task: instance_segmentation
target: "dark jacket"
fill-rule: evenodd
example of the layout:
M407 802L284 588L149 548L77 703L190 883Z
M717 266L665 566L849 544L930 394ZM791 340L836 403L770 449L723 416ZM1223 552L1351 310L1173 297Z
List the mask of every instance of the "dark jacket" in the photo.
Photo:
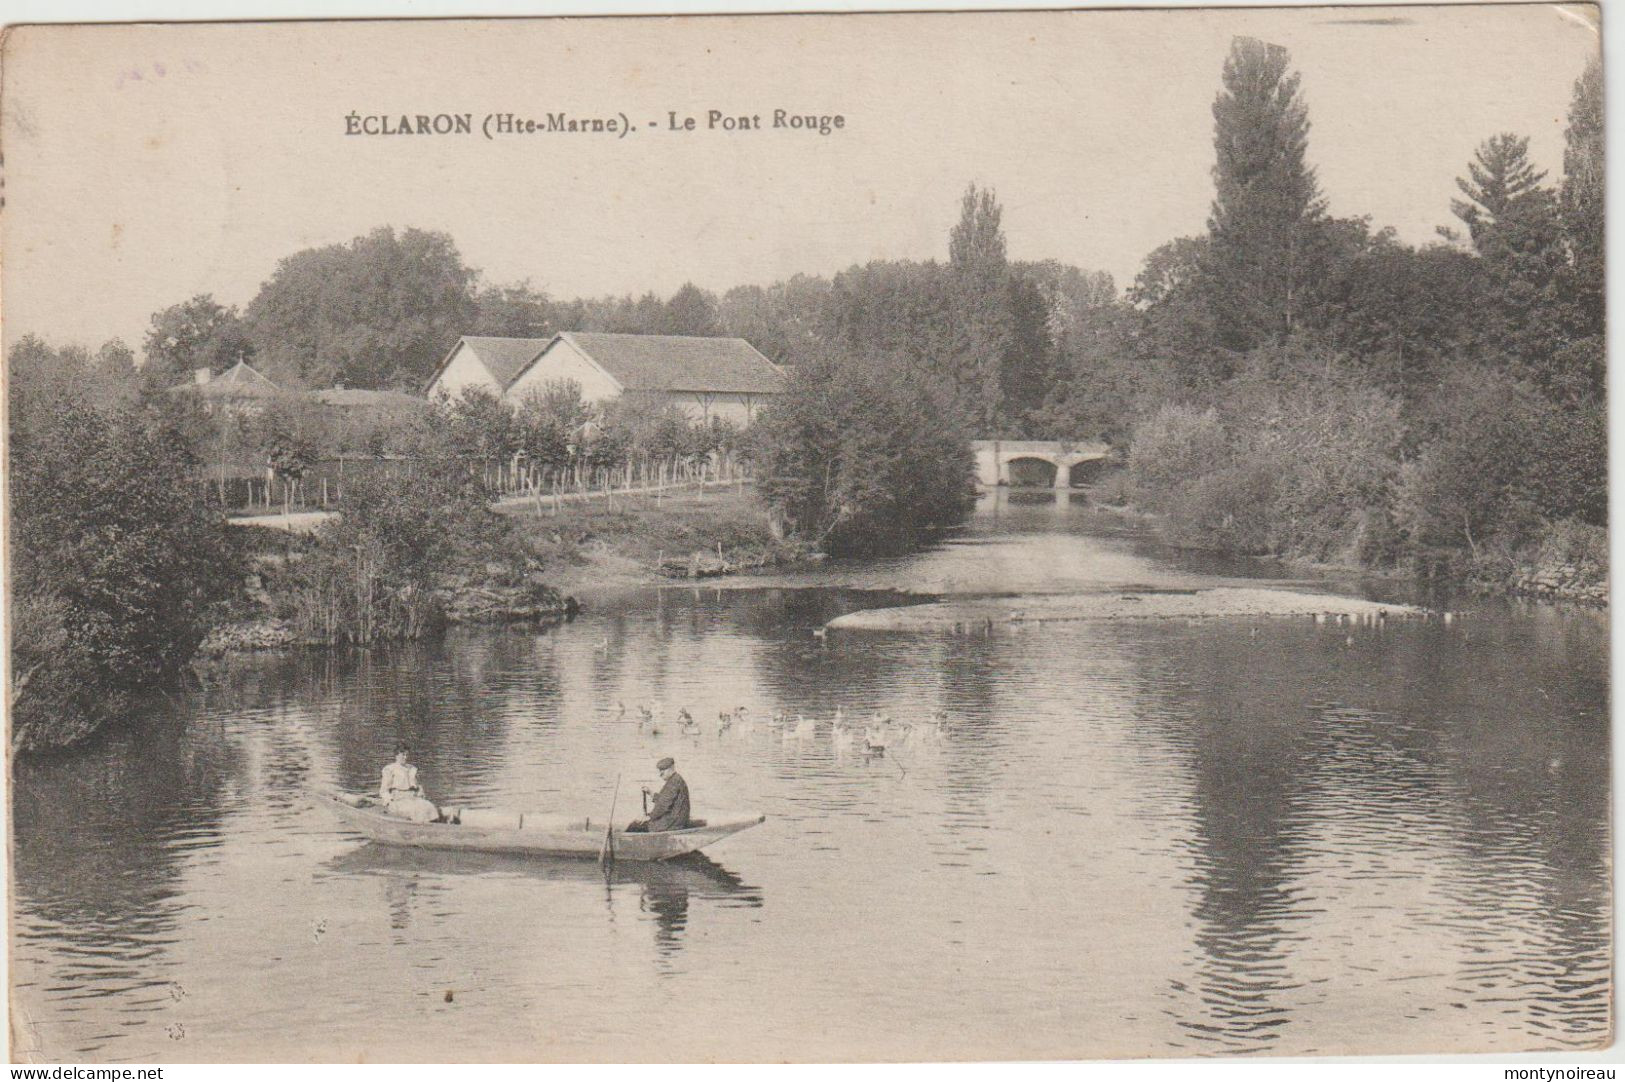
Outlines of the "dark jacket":
M652 832L684 829L689 825L690 803L689 792L685 781L680 774L673 772L659 793L654 796L648 817L648 830Z

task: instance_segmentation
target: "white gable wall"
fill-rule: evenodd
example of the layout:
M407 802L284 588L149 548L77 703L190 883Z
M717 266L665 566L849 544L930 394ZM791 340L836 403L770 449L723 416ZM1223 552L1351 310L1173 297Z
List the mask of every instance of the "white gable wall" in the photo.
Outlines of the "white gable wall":
M610 400L622 393L621 385L567 341L561 338L554 340L548 347L514 382L503 396L504 401L517 405L523 403L527 397L543 393L549 383L572 381L580 387L583 401L591 403Z
M496 395L501 394L502 389L483 363L465 343L459 343L449 362L436 378L428 391L428 396L431 400L443 391L451 397L456 399L468 386L478 386Z

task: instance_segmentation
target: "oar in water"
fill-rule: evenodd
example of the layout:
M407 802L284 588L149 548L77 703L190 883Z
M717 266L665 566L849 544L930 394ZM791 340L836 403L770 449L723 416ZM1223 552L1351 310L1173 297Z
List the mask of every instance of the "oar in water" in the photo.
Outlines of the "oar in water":
M599 856L600 865L612 864L614 858L613 847L613 828L616 805L618 801L618 792L622 776L618 774L608 823L603 844Z

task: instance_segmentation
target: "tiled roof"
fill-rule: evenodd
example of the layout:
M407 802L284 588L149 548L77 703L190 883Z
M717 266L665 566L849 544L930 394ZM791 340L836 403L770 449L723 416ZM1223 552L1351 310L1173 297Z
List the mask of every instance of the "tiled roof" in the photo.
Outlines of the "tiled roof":
M208 398L270 398L280 393L276 385L245 362L240 362L230 369L202 384L190 383L179 385L175 390L190 390Z
M341 408L372 408L376 409L409 408L427 405L424 399L396 391L337 387L313 392L311 396L324 405Z
M785 391L784 375L744 339L574 332L559 335L611 374L628 391L691 391L721 393L774 394Z
M545 339L463 336L460 341L470 348L491 373L502 389L506 389L520 373L532 361L544 350L550 340Z

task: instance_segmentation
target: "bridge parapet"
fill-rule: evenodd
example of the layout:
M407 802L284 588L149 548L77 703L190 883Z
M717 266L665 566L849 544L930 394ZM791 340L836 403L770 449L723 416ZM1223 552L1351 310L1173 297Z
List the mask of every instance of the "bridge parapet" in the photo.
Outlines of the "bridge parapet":
M1109 445L1099 441L980 440L972 441L977 463L978 482L986 488L1010 484L1010 463L1024 459L1050 463L1055 469L1054 488L1070 488L1070 472L1072 467L1082 462L1107 458L1112 451Z

